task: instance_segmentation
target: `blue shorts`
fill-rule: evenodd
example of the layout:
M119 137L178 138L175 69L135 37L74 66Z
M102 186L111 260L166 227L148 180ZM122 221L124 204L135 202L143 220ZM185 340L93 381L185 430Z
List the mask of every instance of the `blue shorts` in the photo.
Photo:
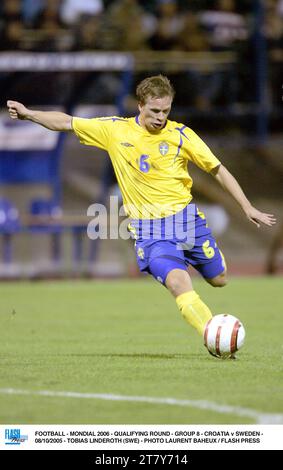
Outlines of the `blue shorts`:
M131 231L135 233L135 246L137 261L140 271L149 273L160 282L164 284L167 276L170 271L174 269L181 269L187 271L188 266L193 266L204 278L210 279L222 273L225 269L225 261L223 256L219 249L203 214L197 208L194 204L189 204L184 210L177 214L176 221L178 226L182 225L183 230L182 235L186 232L188 236L185 240L175 235L177 231L180 235L180 230L164 230L163 225L169 218L157 219L159 223L157 233L155 230L155 237L152 227L152 221L148 221L148 230L141 230L141 221L131 221ZM182 218L185 210L190 214Z

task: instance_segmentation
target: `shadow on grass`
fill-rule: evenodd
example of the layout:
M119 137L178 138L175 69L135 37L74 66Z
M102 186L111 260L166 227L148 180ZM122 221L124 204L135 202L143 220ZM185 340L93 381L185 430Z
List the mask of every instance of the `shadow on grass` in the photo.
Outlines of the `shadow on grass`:
M195 356L199 357L199 355L193 354L160 354L138 353L86 353L88 354L80 353L71 353L69 354L57 354L56 356L82 357L94 357L117 358L131 358L154 359L187 359L191 358Z

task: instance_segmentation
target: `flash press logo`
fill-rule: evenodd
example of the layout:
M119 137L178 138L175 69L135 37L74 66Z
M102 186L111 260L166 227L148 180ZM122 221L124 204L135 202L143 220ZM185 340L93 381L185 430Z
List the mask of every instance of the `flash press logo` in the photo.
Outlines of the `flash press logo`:
M5 429L5 444L8 445L19 445L29 439L27 435L21 435L21 433L20 429L15 428L11 429L9 428L10 429Z

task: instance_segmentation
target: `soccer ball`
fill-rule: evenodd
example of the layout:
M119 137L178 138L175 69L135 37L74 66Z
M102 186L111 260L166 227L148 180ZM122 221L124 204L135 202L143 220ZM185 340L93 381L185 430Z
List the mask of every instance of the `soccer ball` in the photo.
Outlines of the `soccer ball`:
M217 357L225 359L230 357L243 346L245 337L245 330L243 325L239 319L232 315L226 314L220 314L212 317L207 323L205 327L203 336L204 338L204 343L210 353Z

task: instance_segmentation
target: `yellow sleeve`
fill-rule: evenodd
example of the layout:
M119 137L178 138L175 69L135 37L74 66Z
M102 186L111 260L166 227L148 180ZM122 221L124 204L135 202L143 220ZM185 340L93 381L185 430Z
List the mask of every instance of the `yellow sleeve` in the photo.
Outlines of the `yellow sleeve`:
M184 140L187 158L194 163L200 168L205 171L208 172L220 165L221 163L218 159L204 142L195 132L188 128L186 128L184 133L186 137Z
M110 137L112 131L113 123L112 118L94 118L90 119L75 117L73 116L72 123L73 130L79 139L82 144L94 146L98 147L104 150L108 150Z

